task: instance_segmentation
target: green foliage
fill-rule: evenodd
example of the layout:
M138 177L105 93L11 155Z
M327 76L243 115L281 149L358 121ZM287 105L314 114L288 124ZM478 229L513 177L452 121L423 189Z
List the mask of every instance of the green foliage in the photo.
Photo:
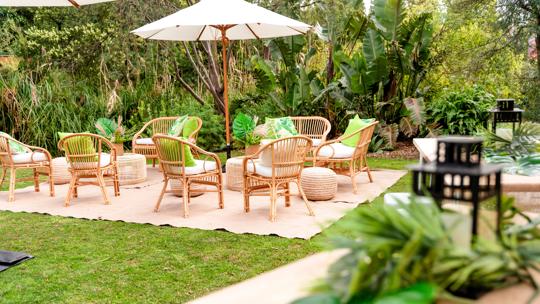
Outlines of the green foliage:
M335 52L334 61L339 69L341 78L329 85L325 93L338 100L337 105L347 110L357 112L366 117L376 117L384 126L378 130L384 130L383 137L387 139L388 147L392 147L397 136L393 131L401 126L400 132L410 137L417 135L423 119L419 114L423 111L421 102L410 103L411 98L418 97L418 89L426 74L430 58L430 48L432 36L431 14L422 14L408 16L405 12L403 1L385 0L374 1L372 12L370 16L372 23L362 39L362 47L361 52L354 52L350 55L343 51ZM415 114L414 119L409 116Z
M477 86L471 88L467 88L457 91L446 92L436 99L431 102L428 106L428 111L431 122L438 124L441 128L440 129L444 134L459 135L472 135L478 132L482 127L486 125L489 117L489 110L495 106L495 97Z
M233 121L233 125L232 127L234 139L238 141L246 146L255 145L260 143L261 138L254 133L257 123L258 117L253 118L243 113L238 113Z
M267 94L280 110L283 114L291 116L302 115L308 115L311 113L320 113L320 109L316 98L323 89L323 85L317 70L310 70L308 66L310 58L314 55L315 49L310 49L307 53L300 56L306 42L304 36L291 36L293 37L282 38L271 40L268 45L273 61L266 60L259 56L254 56L251 60L250 64L259 94Z
M106 118L99 118L96 122L95 126L97 131L97 134L105 137L109 139L114 143L122 143L127 140L124 137L124 132L125 134L124 128L122 125L122 118L120 115L116 121Z
M484 133L485 143L485 157L487 162L505 165L504 171L511 174L515 174L531 176L540 176L540 154L538 142L540 138L540 125L528 122L524 122L513 131L504 129L500 129L496 134L486 129Z
M446 229L441 212L434 202L419 202L414 198L408 203L399 202L397 206L378 204L361 207L357 215L348 222L347 228L352 234L350 238L338 237L334 242L336 247L347 249L348 253L330 267L327 278L315 291L318 296L299 301L296 303L376 303L380 299L394 296L403 292L410 292L417 297L415 303L432 302L434 296L445 297L462 296L475 298L485 292L519 282L531 282L532 276L527 270L540 259L540 249L537 245L540 241L539 219L530 221L525 225L515 225L512 221L520 213L514 208L512 199L505 200L503 204L504 219L501 238L495 241L490 241L480 238L468 249L455 244L452 240L452 229ZM402 294L401 298L406 299L408 295Z

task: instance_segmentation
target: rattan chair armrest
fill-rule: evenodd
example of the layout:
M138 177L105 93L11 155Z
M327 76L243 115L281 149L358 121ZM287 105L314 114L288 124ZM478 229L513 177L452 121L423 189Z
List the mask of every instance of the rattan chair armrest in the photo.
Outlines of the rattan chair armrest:
M52 159L52 157L49 151L45 149L44 148L27 145L24 145L28 148L32 150L32 153L35 153L37 151L42 153L46 155L47 158L50 162ZM32 156L32 161L33 159L33 154Z
M141 136L146 130L154 121L155 120L150 120L149 122L145 123L141 129L133 136L132 143L135 144L136 139L140 138Z

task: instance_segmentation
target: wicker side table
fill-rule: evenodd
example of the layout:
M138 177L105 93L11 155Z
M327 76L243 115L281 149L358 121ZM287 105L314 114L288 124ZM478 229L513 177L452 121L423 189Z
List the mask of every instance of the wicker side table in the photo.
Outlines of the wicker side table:
M147 177L147 170L146 159L144 155L130 153L126 153L123 155L117 157L118 169L118 176L120 185L130 185L140 183L145 181Z
M243 170L242 166L244 157L235 157L227 160L226 165L226 186L229 190L241 192L243 189Z
M301 180L301 186L305 193L308 199L314 201L322 201L329 200L335 197L337 190L337 176L335 172L327 168L315 167L306 168L302 171Z

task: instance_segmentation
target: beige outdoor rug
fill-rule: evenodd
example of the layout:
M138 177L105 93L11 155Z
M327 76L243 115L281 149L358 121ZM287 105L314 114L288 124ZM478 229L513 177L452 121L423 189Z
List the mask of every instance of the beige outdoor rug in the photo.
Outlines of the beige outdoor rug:
M73 200L70 207L63 206L65 196L69 185L56 185L56 198L48 197L48 186L43 184L40 193L33 192L33 186L15 191L15 202L7 203L7 192L0 192L0 210L18 212L29 212L85 219L119 221L157 225L166 225L211 230L222 229L235 233L249 233L261 235L276 235L288 238L297 238L308 239L320 232L325 228L345 215L347 211L353 209L361 203L373 200L405 175L406 171L380 170L373 171L374 183L369 183L364 173L357 178L359 194L354 196L348 177L338 176L338 194L332 201L312 202L316 217L308 216L306 207L301 199L295 196L291 198L291 207L286 208L283 197L278 200L277 221L273 223L268 220L269 212L269 197L251 197L251 212L245 213L243 209L243 198L242 193L226 190L224 194L225 209L218 209L217 193L207 193L191 200L190 209L190 218L184 219L180 198L168 193L164 199L159 212L154 214L153 209L162 187L162 175L156 168L148 168L148 180L140 185L125 186L121 187L121 197L114 197L112 187L108 188L112 203L111 205L104 205L99 188L91 186L79 188L79 198ZM292 192L297 194L297 189L292 188Z

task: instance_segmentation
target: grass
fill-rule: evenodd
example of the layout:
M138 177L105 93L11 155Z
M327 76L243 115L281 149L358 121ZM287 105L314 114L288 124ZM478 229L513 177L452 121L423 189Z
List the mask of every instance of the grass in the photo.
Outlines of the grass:
M0 303L7 303L153 303L179 303L194 299L215 290L246 279L322 250L328 235L343 232L342 224L349 216L325 230L322 234L309 241L268 236L239 235L222 231L207 231L195 229L165 227L117 222L83 220L35 214L0 212L0 249L28 252L37 257L0 274ZM374 168L402 169L411 161L371 159L369 164ZM409 191L411 177L408 175L391 188L389 192ZM383 201L381 196L376 201Z

